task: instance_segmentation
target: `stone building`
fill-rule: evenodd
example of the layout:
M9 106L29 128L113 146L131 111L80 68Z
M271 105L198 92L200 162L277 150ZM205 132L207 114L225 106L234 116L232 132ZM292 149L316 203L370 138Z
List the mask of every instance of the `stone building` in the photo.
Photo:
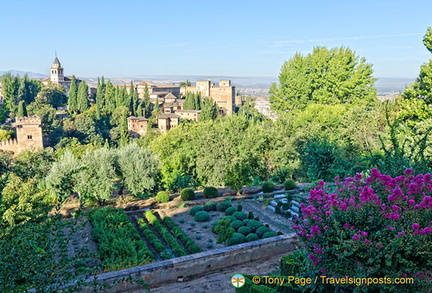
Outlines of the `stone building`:
M202 97L209 97L213 99L220 108L225 115L231 115L235 111L235 107L241 105L241 101L240 97L236 98L235 87L231 85L231 80L220 80L218 85L216 85L209 80L205 81L197 81L195 86L182 87L180 91L181 95L185 96L187 92L200 93Z
M43 141L41 123L41 119L37 116L30 116L28 117L22 117L16 118L15 126L16 130L17 139L12 139L8 140L0 141L0 150L7 151L12 151L16 155L23 151L27 150L31 150L35 151L38 150L43 149Z
M72 76L64 76L64 69L61 65L61 64L59 60L56 55L55 58L50 69L50 77L48 77L42 80L43 85L54 84L59 85L64 87L66 92L68 92L72 80ZM78 86L82 80L78 79L76 79L77 85Z
M131 137L136 138L137 138L146 134L147 133L148 123L148 119L147 119L143 117L136 117L132 116L127 118L128 128Z
M150 95L156 93L161 93L164 95L170 93L179 99L180 95L180 86L172 85L157 85L144 81L139 83L138 83L136 87L139 95L139 98L144 98L145 91L146 85Z
M158 116L158 127L161 133L165 133L172 128L173 128L179 125L179 122L180 116L175 114L162 114Z
M174 113L180 116L181 119L185 119L195 121L199 121L199 119L201 112L200 110L175 110L175 112Z

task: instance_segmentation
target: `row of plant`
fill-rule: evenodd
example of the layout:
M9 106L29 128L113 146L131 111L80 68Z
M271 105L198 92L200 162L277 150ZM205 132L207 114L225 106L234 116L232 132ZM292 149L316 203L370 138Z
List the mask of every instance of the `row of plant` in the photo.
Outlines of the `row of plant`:
M139 218L137 222L143 234L145 239L152 245L155 250L160 256L163 260L172 258L170 253L166 251L166 247L154 233L150 228L143 218Z
M201 250L197 244L192 240L189 237L181 228L177 226L177 225L171 218L167 217L166 217L162 220L165 224L170 230L174 236L178 238L185 248L191 253L196 253L201 252Z
M177 241L175 237L166 229L158 218L154 215L152 211L149 210L145 212L145 217L149 224L153 226L154 228L165 241L176 257L185 256L189 254L184 250L184 249Z
M96 209L89 211L88 216L93 228L92 235L96 242L101 260L105 271L111 271L144 264L154 261L151 253L146 246L124 212L120 209L116 209L111 207Z
M267 181L262 184L262 191L265 193L269 193L274 191L275 189L275 184L271 181ZM286 190L292 190L296 188L296 184L294 180L290 179L287 180L283 182L284 188Z

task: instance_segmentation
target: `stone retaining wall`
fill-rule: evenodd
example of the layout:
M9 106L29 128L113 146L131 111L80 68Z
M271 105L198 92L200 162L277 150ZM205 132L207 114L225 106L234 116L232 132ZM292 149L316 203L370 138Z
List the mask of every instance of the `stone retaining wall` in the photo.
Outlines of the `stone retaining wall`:
M214 271L249 262L267 258L273 255L284 253L288 253L296 249L296 243L297 239L293 233L289 235L283 235L228 247L208 251L186 256L135 267L117 271L105 273L98 275L98 283L103 284L112 284L121 279L129 277L143 280L152 287L169 282L174 282L181 278L185 278L196 277ZM136 290L142 288L136 283L130 283L124 282L110 289L104 290L104 292L127 292L132 290ZM91 292L90 288L89 290L83 292Z

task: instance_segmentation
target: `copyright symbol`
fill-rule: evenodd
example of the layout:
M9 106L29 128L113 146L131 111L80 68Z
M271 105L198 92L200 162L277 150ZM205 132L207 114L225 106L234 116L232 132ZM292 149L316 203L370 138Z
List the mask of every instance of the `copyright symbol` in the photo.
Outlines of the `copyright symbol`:
M255 284L259 284L261 281L261 277L259 276L255 276L252 278L252 282Z

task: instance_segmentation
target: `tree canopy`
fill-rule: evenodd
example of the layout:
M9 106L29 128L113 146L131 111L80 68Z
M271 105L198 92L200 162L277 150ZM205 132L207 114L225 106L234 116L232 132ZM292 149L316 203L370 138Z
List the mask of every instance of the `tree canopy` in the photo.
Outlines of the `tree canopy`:
M366 63L366 59L356 56L354 52L348 48L342 47L329 49L325 47L315 47L312 53L305 56L297 53L289 60L283 64L279 77L279 84L273 84L270 90L271 95L270 100L272 109L282 111L305 108L307 105L315 103L324 104L344 104L342 103L371 105L375 103L376 99L376 90L373 85L376 79L372 77L373 70L371 64Z

